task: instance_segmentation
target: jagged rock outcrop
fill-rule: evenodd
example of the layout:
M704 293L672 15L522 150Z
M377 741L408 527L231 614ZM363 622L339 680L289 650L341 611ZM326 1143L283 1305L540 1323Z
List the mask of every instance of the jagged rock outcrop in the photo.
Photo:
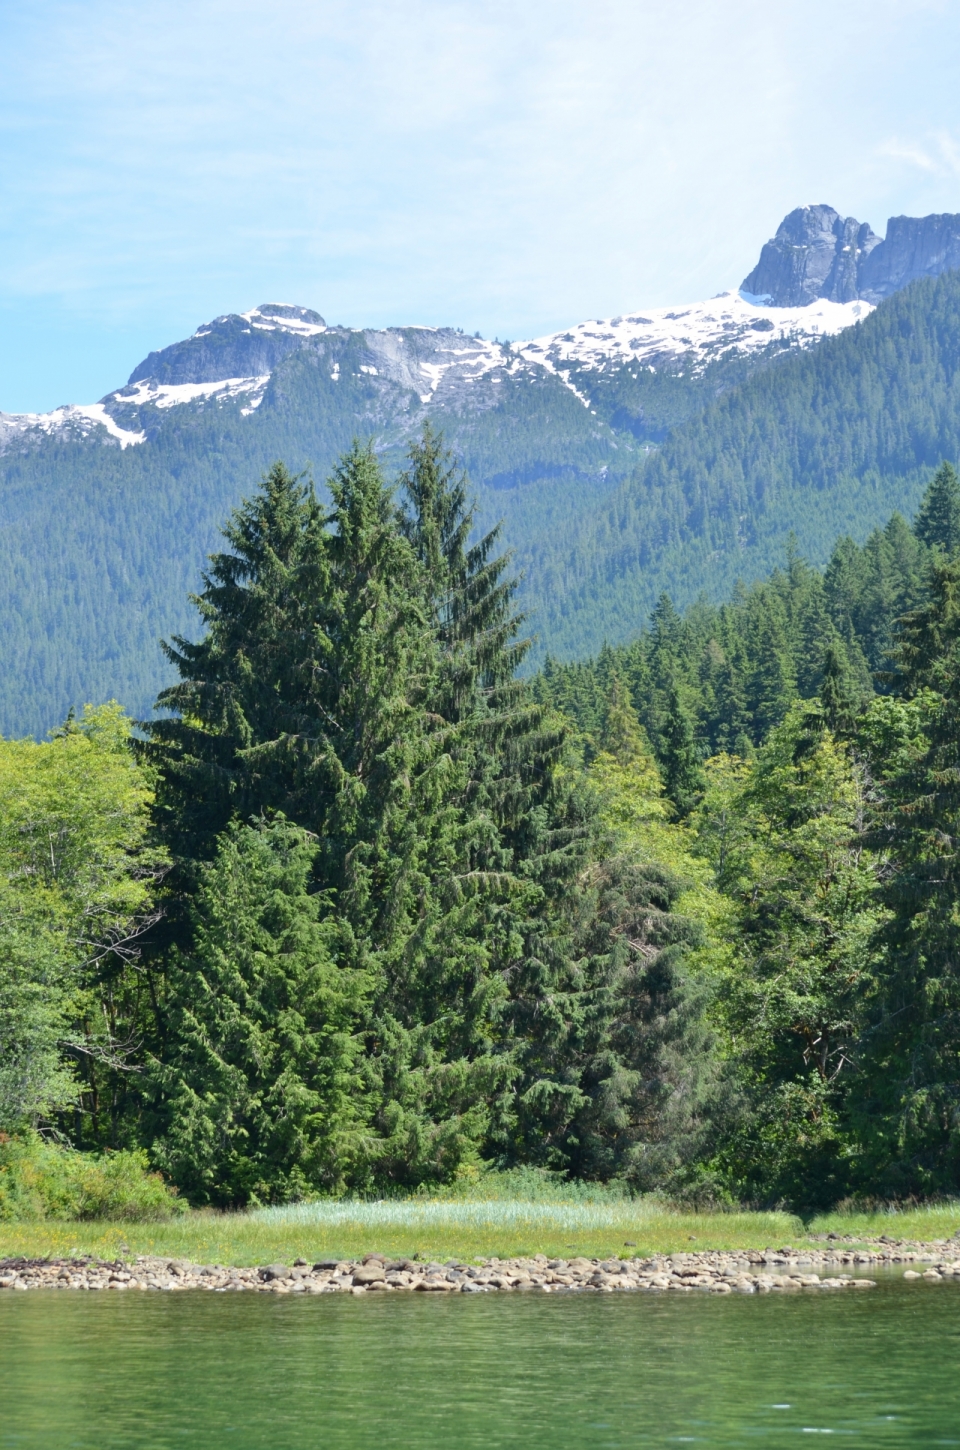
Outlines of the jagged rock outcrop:
M768 299L775 306L804 306L818 299L845 303L860 298L859 273L864 262L882 243L867 223L860 223L853 217L843 218L829 205L799 207L785 217L774 237L763 246L758 264L742 283L743 292Z
M782 222L775 236L763 246L759 262L742 283L742 291L778 307L806 306L819 298L840 303L863 299L874 305L919 277L934 276L960 265L960 214L933 214L923 218L899 217L889 218L885 240L877 237L868 225L852 217L842 218L831 206L817 205L794 209Z

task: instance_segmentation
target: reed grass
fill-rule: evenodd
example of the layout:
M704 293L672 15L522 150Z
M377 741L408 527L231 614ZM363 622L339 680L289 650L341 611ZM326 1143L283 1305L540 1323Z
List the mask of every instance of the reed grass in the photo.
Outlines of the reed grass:
M419 1198L373 1202L325 1201L239 1213L189 1212L176 1219L160 1223L56 1222L0 1224L0 1256L59 1257L89 1254L109 1259L154 1254L204 1263L247 1265L331 1257L354 1258L371 1251L441 1261L531 1255L603 1257L713 1249L801 1248L812 1237L831 1232L866 1243L880 1236L927 1240L946 1239L960 1228L960 1203L893 1210L839 1212L820 1216L806 1226L788 1213L686 1212L671 1209L654 1199L601 1199L590 1201L557 1199Z

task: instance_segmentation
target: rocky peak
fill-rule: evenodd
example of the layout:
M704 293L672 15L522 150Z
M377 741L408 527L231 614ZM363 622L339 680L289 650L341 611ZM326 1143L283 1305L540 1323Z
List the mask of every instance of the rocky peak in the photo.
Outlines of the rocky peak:
M262 330L286 330L305 335L315 335L326 330L325 320L319 313L307 308L291 304L265 303L242 315L253 326Z
M327 330L321 315L307 308L286 304L266 303L246 313L223 315L199 327L193 336L149 354L130 375L129 385L148 379L166 386L207 383L260 376L270 373L285 356L303 346L307 340Z
M786 216L772 239L763 246L758 264L742 283L742 292L772 305L783 307L805 306L819 299L843 303L859 299L859 273L863 262L881 242L868 225L850 217L844 218L832 207L823 204L797 208Z

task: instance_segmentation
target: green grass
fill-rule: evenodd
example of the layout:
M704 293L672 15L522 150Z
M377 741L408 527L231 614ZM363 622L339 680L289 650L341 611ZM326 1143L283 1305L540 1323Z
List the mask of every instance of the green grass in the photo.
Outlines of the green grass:
M864 1211L853 1210L820 1215L808 1224L807 1229L810 1234L836 1233L872 1239L882 1235L897 1239L929 1241L949 1238L960 1229L960 1200L942 1204Z
M201 1262L248 1265L334 1256L348 1258L375 1250L400 1257L418 1254L425 1259L508 1257L541 1252L553 1256L599 1257L690 1250L801 1247L810 1235L837 1233L866 1243L882 1234L897 1238L928 1240L948 1238L960 1228L960 1203L892 1211L831 1213L816 1218L805 1227L788 1213L674 1211L654 1199L623 1199L600 1191L530 1183L530 1194L513 1198L484 1195L363 1202L326 1201L238 1213L190 1212L165 1222L54 1221L0 1224L0 1256L56 1257L88 1254L108 1258L155 1254Z
M55 1256L90 1254L106 1257L152 1254L240 1265L329 1256L353 1257L376 1249L391 1255L439 1259L505 1257L542 1252L552 1256L638 1254L694 1249L766 1247L798 1242L803 1230L797 1219L783 1213L682 1213L639 1200L604 1203L411 1199L385 1202L325 1202L237 1214L191 1213L171 1222L147 1224L83 1223L0 1224L0 1255Z

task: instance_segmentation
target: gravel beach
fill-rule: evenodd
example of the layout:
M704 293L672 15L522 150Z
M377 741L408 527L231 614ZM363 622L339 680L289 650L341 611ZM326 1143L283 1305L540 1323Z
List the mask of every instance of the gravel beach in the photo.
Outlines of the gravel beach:
M423 1292L447 1294L534 1291L545 1293L598 1292L677 1292L750 1293L857 1290L872 1287L870 1269L900 1270L904 1278L930 1284L960 1275L960 1241L925 1243L889 1239L867 1246L837 1240L816 1248L676 1253L649 1257L548 1259L546 1255L472 1262L429 1262L370 1253L359 1259L238 1267L195 1264L175 1259L139 1256L129 1262L92 1259L0 1260L0 1290L71 1289L82 1291L165 1291L248 1292L291 1294Z

